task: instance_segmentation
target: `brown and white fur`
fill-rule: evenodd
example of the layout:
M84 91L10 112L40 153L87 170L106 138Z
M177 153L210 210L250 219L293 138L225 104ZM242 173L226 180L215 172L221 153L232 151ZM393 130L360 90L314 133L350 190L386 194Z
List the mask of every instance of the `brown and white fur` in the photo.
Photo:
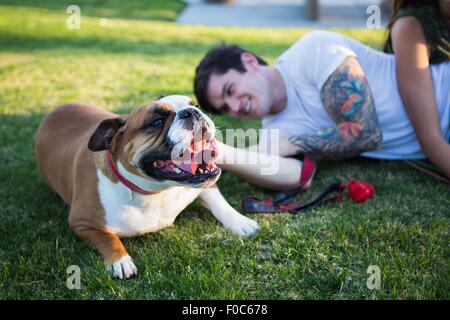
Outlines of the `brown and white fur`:
M119 238L135 236L149 232L155 232L171 225L179 213L197 198L227 228L236 234L246 236L251 235L260 228L256 222L242 215L227 203L215 184L220 174L220 169L214 166L201 174L197 171L189 174L184 171L177 177L178 168L167 175L157 164L167 165L168 154L181 153L188 148L197 122L210 139L214 138L215 128L213 122L197 108L190 98L183 96L167 96L124 115L117 115L92 105L74 103L58 107L45 117L37 130L35 150L38 167L44 180L70 206L69 225L76 234L87 241L99 251L115 277L128 278L137 274L137 268ZM107 161L107 152L111 152L120 174L142 189L156 193L145 195L131 190L117 179Z

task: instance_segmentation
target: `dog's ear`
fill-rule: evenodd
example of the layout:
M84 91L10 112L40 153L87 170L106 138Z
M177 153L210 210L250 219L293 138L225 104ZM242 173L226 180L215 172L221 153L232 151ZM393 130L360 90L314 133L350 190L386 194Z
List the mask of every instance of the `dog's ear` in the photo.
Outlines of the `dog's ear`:
M88 144L88 148L92 151L97 152L95 151L110 150L112 140L118 131L124 126L126 122L123 118L113 118L104 120L100 123L95 131L91 137Z
M165 95L161 95L156 99L159 100L165 97Z

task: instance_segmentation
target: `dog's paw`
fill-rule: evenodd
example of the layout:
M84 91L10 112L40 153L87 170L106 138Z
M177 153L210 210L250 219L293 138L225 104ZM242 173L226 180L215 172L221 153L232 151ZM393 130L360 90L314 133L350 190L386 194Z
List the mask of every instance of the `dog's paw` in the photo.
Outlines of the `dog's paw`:
M137 268L134 263L132 259L132 258L128 255L122 257L111 265L110 269L114 278L125 279L130 278L136 275L137 275Z
M224 226L228 228L229 229L234 233L238 235L245 236L249 236L257 232L260 228L257 222L244 216L239 214L231 219L231 221Z

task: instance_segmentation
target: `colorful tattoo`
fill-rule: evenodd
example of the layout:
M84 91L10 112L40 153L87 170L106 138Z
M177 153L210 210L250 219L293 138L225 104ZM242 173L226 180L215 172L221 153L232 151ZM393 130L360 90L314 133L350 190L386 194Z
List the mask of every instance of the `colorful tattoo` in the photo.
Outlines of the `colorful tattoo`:
M375 149L380 145L382 138L379 122L371 92L364 74L355 57L348 57L331 75L327 80L321 90L321 99L325 109L336 122L337 126L322 130L316 134L312 134L299 137L292 137L288 140L297 147L298 153L306 154L315 159L327 159L331 160L347 158L358 155L362 152Z

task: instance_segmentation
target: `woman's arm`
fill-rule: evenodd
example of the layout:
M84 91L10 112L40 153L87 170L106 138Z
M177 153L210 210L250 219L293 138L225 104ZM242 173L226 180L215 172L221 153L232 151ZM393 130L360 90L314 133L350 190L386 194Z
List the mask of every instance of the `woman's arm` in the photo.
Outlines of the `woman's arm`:
M328 113L336 122L336 126L324 129L317 133L296 137L289 138L290 146L281 150L281 155L289 155L302 153L319 160L325 159L334 160L347 158L358 155L362 152L376 149L382 141L382 135L372 95L363 71L355 57L348 57L341 64L330 76L321 89L320 93L323 106Z
M450 177L450 146L443 137L441 131L436 100L434 94L432 81L429 69L429 54L427 42L420 23L415 17L408 16L400 18L396 21L392 29L391 37L396 59L396 69L399 88L403 103L415 130L418 139L421 145L422 150L429 160L441 169L447 177Z

